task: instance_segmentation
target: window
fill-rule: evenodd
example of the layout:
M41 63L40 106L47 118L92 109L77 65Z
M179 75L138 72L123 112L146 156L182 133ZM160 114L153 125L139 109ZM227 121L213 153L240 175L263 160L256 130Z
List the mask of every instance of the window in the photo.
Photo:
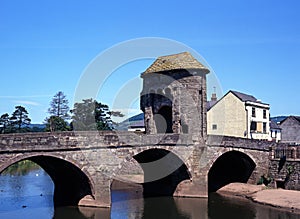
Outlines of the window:
M250 126L250 130L251 132L255 132L257 129L257 123L253 121L252 121Z
M256 131L259 133L263 133L263 123L261 122L256 122Z
M266 111L264 108L263 113L263 118L266 119L267 118Z
M155 116L155 118L154 119L157 131L157 133L173 133L172 126L172 107L167 106L163 106L158 112L159 116Z
M263 133L267 133L267 123L265 121L263 124Z
M213 130L217 130L217 124L213 124L212 127Z
M252 117L256 117L256 111L254 107L252 107Z

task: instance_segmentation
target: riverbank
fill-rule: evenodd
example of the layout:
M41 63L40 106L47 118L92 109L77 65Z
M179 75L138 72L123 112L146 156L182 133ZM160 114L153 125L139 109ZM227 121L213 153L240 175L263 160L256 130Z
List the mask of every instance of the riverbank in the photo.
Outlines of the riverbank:
M257 203L271 206L298 213L300 214L300 191L289 190L279 189L270 189L262 185L255 185L239 183L231 183L216 192L222 195L242 197L249 199Z

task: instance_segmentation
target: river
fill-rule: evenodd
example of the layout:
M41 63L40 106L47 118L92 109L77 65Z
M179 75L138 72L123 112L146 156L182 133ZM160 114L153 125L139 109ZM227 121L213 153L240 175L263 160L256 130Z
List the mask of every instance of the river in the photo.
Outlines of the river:
M197 219L205 218L209 219L226 218L232 219L237 218L249 219L256 218L269 218L292 219L300 218L300 215L295 214L270 207L259 205L245 199L224 197L217 194L210 194L209 199L186 198L158 197L159 198L139 198L135 190L116 190L112 191L112 205L111 209L88 208L84 207L66 207L54 209L52 200L54 187L50 177L41 169L35 169L16 175L12 174L0 174L0 218L6 219L27 218L33 219L36 218L42 219L47 218L70 218L74 219L85 218L103 218L122 219L126 218L139 219L164 219L168 218L183 219Z

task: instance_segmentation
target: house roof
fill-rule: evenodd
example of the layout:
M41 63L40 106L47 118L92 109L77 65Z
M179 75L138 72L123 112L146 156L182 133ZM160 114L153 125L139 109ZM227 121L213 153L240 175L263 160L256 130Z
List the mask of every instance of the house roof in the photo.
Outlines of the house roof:
M207 111L211 109L218 101L213 101L215 100L211 101L207 101Z
M204 73L209 73L209 69L206 67L196 59L188 52L184 52L182 53L176 54L158 57L152 64L151 66L146 69L146 70L143 74L168 71L172 70L185 69L196 69L203 70L206 72Z
M300 122L300 116L292 116L299 122Z
M253 102L258 103L265 104L267 103L263 103L259 100L254 97L254 96L246 94L236 91L233 91L231 90L227 93L231 92L232 93L242 101L245 102L250 101L248 102ZM268 103L267 105L269 105Z
M270 123L270 129L281 129L275 121L271 120Z
M287 118L287 116L275 116L277 117L272 117L269 119L275 122L275 123L280 124L283 120Z
M300 116L291 116L293 115L289 116L282 120L280 123L281 124L286 120L289 118L293 118L294 119L300 123Z
M229 90L231 91L228 91L234 94L234 95L238 97L238 98L244 102L249 101L253 102L257 102L257 100L254 96L246 94L236 91Z
M254 96L246 94L236 91L229 90L226 94L222 96L219 100L215 101L207 101L207 106L206 104L207 110L207 111L211 109L213 107L219 102L227 95L230 93L231 93L241 100L243 102L249 101L252 102L263 104L269 105L270 104L263 103L255 98Z

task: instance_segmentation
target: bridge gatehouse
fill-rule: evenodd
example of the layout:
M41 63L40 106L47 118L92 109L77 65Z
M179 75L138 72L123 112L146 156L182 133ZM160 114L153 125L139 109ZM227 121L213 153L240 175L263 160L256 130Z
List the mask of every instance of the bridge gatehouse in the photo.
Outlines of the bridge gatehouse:
M168 195L190 197L207 197L209 192L215 191L227 184L233 182L257 183L261 176L269 174L269 169L277 144L273 142L246 139L222 136L207 136L206 123L206 75L210 71L187 52L175 55L159 57L142 75L143 81L143 89L141 93L141 108L144 112L146 130L146 134L127 132L108 131L94 132L82 132L76 131L70 132L36 133L4 134L0 135L0 173L11 165L22 160L30 160L41 166L49 175L54 183L54 202L55 206L74 205L79 205L99 207L111 207L111 184L115 179L132 183L138 183L142 185L145 196L157 196ZM143 175L143 179L139 181L133 180L134 176ZM272 165L278 165L275 160Z

